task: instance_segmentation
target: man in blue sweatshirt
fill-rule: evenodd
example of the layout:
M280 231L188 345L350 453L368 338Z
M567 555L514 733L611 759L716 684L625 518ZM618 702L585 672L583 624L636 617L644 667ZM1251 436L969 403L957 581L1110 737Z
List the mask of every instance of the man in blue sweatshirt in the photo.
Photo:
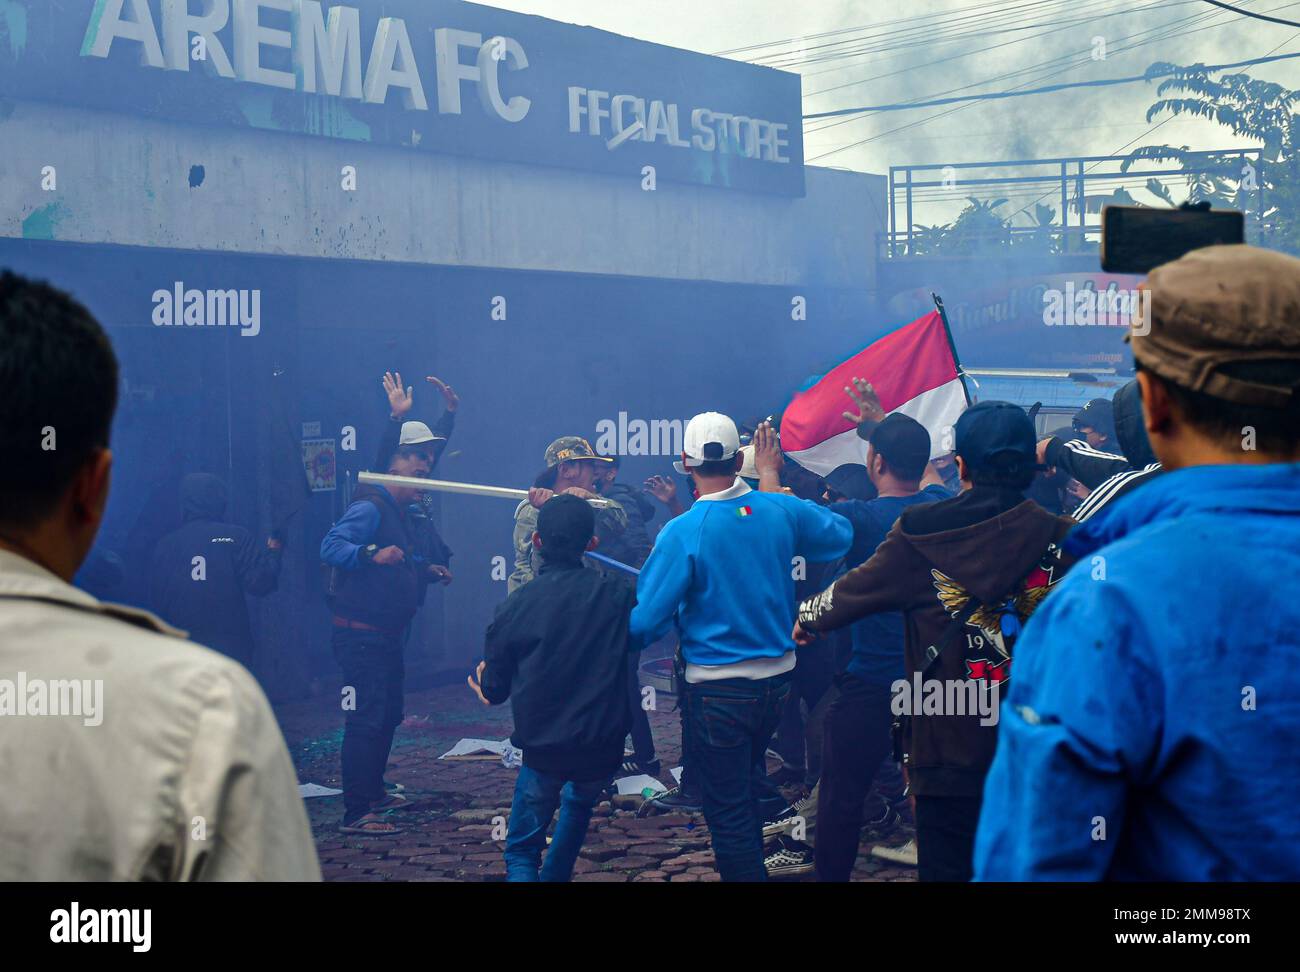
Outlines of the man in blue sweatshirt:
M1147 432L1165 473L1096 514L1065 539L1078 562L1028 624L1018 644L1015 681L1004 705L996 754L988 776L974 854L975 877L984 880L1300 880L1300 703L1300 606L1295 582L1300 569L1300 259L1240 245L1199 249L1150 273L1148 318L1130 332Z
M812 562L834 561L846 553L853 537L848 521L813 503L782 493L755 492L737 476L742 460L736 423L717 412L695 415L686 427L679 472L691 474L699 497L692 508L663 527L638 579L637 604L631 616L632 635L648 643L662 636L676 619L685 667L686 747L703 792L704 808L719 873L724 881L763 881L762 822L757 799L765 777L765 753L790 690L795 648L790 635L794 620L796 556Z

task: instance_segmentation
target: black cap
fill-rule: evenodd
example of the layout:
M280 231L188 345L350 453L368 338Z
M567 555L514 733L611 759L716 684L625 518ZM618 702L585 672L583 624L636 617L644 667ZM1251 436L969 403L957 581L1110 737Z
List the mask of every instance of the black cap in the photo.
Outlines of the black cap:
M923 425L909 416L895 411L887 416L870 432L869 441L873 449L882 456L891 469L904 480L919 479L923 474L930 457L931 441L929 433Z
M1030 468L1037 468L1035 425L1022 408L1011 403L1000 401L983 401L969 408L960 415L955 425L955 451L970 470L978 470L996 456L1018 457L1027 460Z
M847 463L839 466L825 476L824 480L828 489L845 497L858 500L869 500L877 497L877 490L868 475L865 466L859 463Z
M1073 416L1072 425L1076 432L1083 428L1090 428L1113 439L1115 432L1114 408L1110 399L1098 398L1090 401Z
M542 540L542 555L552 557L579 557L595 532L595 516L591 505L585 500L570 494L559 494L543 504L538 514L537 531Z

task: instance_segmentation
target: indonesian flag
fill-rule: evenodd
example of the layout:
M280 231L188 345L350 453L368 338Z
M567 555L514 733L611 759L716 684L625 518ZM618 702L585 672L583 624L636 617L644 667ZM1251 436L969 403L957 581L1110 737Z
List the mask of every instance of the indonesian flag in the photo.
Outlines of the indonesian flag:
M810 471L823 476L845 463L865 464L867 443L856 435L856 427L841 413L856 409L844 390L856 376L871 382L886 412L901 412L919 421L931 433L931 458L951 452L951 428L967 404L965 392L941 316L935 311L889 333L829 372L808 390L797 393L781 418L781 442L784 452Z

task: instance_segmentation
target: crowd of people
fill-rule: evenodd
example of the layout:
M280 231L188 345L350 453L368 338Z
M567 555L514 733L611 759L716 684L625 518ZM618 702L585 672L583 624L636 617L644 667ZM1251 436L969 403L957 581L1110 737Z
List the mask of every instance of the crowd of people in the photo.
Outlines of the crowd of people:
M948 455L920 420L882 408L867 374L845 390L866 458L816 477L781 452L778 419L742 424L708 411L687 423L677 473L689 481L689 505L668 475L632 487L581 435L556 438L514 518L514 568L468 685L485 705L510 704L520 761L504 852L509 881L568 880L595 809L618 775L662 774L638 679L638 657L653 645L672 648L681 725L682 778L638 812L702 811L721 879L741 882L814 873L819 881L848 881L863 839L910 817L916 840L884 854L917 867L921 881L1096 879L1243 880L1300 879L1300 771L1288 757L1300 736L1300 324L1300 260L1246 245L1199 249L1150 273L1148 317L1127 334L1137 376L1110 399L1091 400L1067 427L1042 436L1021 404L980 400L957 418ZM69 583L95 538L108 489L118 365L105 335L85 309L55 289L9 274L0 277L0 394L6 417L0 449L17 460L0 477L0 661L26 678L74 682L87 667L112 679L116 702L98 735L67 719L40 720L18 748L0 720L0 752L28 782L0 815L0 878L315 878L320 874L288 755L261 690L236 660L182 643L156 617L99 602ZM337 661L356 702L344 710L342 831L359 837L397 833L388 812L406 799L383 779L403 701L403 641L428 585L450 581L449 554L414 487L365 484L322 542ZM375 469L428 479L452 431L457 395L433 377L447 407L434 427L410 419L412 392L395 373L383 376L391 416ZM280 549L223 524L224 488L195 476L184 487L194 536L230 535L224 585L255 594L273 587ZM186 540L159 545L160 571L180 572ZM89 803L105 808L92 832L83 825ZM213 642L242 643L244 633L214 630ZM45 428L57 429L58 450L40 447ZM206 819L212 832L196 842L192 820Z

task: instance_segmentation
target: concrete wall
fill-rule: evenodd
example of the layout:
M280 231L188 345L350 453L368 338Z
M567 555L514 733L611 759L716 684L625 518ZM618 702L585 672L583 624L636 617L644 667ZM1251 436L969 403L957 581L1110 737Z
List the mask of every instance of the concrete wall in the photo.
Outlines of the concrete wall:
M0 236L157 247L777 285L812 285L874 289L873 239L884 227L884 177L809 168L806 198L792 199L659 182L656 191L644 191L639 180L435 155L369 145L231 127L186 126L39 103L0 101ZM340 172L345 164L357 167L356 191L343 191ZM41 190L42 169L55 167L57 190Z

